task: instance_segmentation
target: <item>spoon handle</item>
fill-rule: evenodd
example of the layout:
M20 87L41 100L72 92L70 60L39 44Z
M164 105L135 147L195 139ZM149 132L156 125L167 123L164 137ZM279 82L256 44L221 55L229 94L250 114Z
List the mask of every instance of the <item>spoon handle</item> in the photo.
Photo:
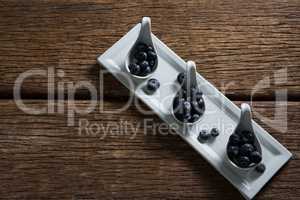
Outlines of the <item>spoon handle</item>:
M251 109L249 105L245 103L241 104L241 113L239 123L239 128L243 128L241 129L249 131L253 132L252 124L252 120Z
M151 32L151 18L149 17L143 17L142 19L140 32L139 35L138 41L144 41L144 43L150 43L150 44L152 43Z
M188 61L186 64L186 77L184 81L184 85L183 85L185 88L187 92L187 96L189 97L192 95L190 94L191 88L195 88L197 87L196 70L196 66L195 62L192 61Z

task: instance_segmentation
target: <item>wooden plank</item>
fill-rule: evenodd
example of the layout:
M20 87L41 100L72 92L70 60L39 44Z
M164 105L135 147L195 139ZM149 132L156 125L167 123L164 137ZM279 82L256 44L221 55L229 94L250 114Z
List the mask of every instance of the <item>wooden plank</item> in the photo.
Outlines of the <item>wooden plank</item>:
M12 90L15 80L22 73L31 69L42 69L55 68L55 72L62 69L66 75L62 78L56 76L55 83L63 81L68 82L88 81L99 88L99 81L98 74L101 69L96 63L96 57L101 54L121 37L144 16L152 17L154 33L178 54L183 58L195 60L198 65L198 71L205 77L228 95L234 97L249 97L254 88L260 80L270 81L270 86L265 81L263 85L267 87L256 92L254 96L258 98L274 98L274 92L278 89L287 89L290 98L298 98L300 93L300 59L300 42L299 38L300 28L299 12L300 6L299 1L292 0L285 2L279 0L265 1L244 1L240 0L230 1L207 0L183 2L179 1L163 1L123 2L110 0L70 1L55 0L51 1L9 1L5 0L0 2L0 93L2 97L12 97ZM23 94L29 98L47 96L47 78L40 76L35 76L26 80L23 86ZM104 94L110 97L128 96L128 91L109 75L105 81ZM89 93L84 90L79 90L78 95L84 97Z
M178 137L170 131L164 132L170 134L152 134L158 128L150 128L144 129L143 120L155 118L152 125L160 125L161 121L153 115L143 115L133 106L121 113L106 113L97 111L84 115L76 114L74 127L67 127L67 114L58 113L50 114L33 115L22 113L12 100L1 100L0 131L0 196L4 199L111 199L135 198L156 199L166 198L171 199L242 199L238 192L201 157ZM257 199L300 199L300 162L299 158L300 148L300 139L298 135L300 115L300 102L289 102L287 107L288 115L288 132L279 132L259 122L265 128L294 154L294 158L280 171L259 195ZM78 120L89 120L89 123L109 128L110 132L103 139L104 128L96 134L79 134ZM275 104L271 102L253 102L254 112L267 117L272 117L275 111ZM47 101L37 100L25 100L26 107L39 108L45 107ZM104 102L104 110L112 112L124 105L119 102ZM114 129L114 125L119 125L121 121L137 125L126 132L124 127ZM77 108L84 109L89 105L90 101L75 101ZM277 117L278 122L286 120L283 113ZM132 138L134 130L137 134Z

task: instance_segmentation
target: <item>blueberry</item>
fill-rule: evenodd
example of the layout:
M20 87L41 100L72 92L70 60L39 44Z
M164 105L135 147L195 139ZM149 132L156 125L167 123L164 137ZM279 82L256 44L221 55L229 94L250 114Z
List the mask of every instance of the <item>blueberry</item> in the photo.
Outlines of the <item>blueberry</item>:
M147 54L149 60L156 60L157 58L157 56L155 52L153 51L148 51Z
M149 79L147 83L147 89L150 91L156 91L160 86L160 84L158 80L156 79Z
M197 101L201 101L203 93L199 90L195 88L192 88L191 93L192 91L192 99Z
M191 104L194 111L200 115L204 114L203 113L203 107L199 105L197 101L192 101Z
M254 145L249 144L245 144L241 146L240 151L241 155L250 156L251 153L255 150L253 146Z
M260 173L263 173L264 172L266 168L264 164L260 163L262 164L260 164L257 166L256 166L255 170Z
M191 114L188 112L184 114L184 120L182 120L186 123L190 121L191 119Z
M241 140L240 142L240 138L239 135L236 134L232 134L229 139L230 144L232 144L236 145L240 144Z
M200 115L196 114L193 114L190 120L191 123L198 121L200 119Z
M198 138L198 140L208 140L209 139L211 135L210 134L207 130L203 130L201 131L200 132Z
M129 65L129 69L131 73L136 75L140 73L140 66L136 64L132 63Z
M216 128L212 128L211 133L212 136L215 137L219 136L219 130Z
M140 51L142 52L138 52L135 56L135 58L139 61L143 61L147 59L147 53Z
M202 92L198 92L196 93L194 98L199 102L204 99L202 97Z
M202 113L204 112L205 104L203 98L202 98L197 101L197 105L198 107L197 108L199 109L195 109L199 112Z
M256 163L260 163L262 159L261 154L257 151L255 151L250 154L250 158L252 162L258 164Z
M196 110L200 109L199 108L198 102L196 101L191 101L192 108Z
M239 152L239 147L237 146L230 146L232 145L228 146L227 151L227 153L230 158L234 158L238 156Z
M153 46L149 45L147 49L149 51L154 51L154 50Z
M177 80L179 84L183 84L185 76L185 73L183 72L181 73L179 73L177 77Z
M146 68L143 72L143 76L144 74L145 76L151 73L151 68L149 66L147 67Z
M204 106L204 101L202 97L201 98L197 100L197 101L199 105L200 106Z
M153 70L153 68L155 65L156 61L154 60L149 60L149 65Z
M148 61L143 61L139 63L141 67L141 70L145 70L149 65Z
M146 51L148 49L147 45L146 45L142 43L141 43L137 45L137 51Z
M242 142L247 143L252 143L254 140L254 134L252 132L246 131L242 131L241 134L241 138Z
M240 156L242 157L238 158L238 166L242 167L243 168L247 168L250 164L251 163L249 158L246 156Z

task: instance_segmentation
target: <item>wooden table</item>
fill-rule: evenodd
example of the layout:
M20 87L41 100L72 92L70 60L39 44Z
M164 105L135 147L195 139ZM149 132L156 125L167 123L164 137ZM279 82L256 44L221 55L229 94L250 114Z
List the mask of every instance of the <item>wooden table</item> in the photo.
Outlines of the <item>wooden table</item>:
M4 0L0 2L0 128L0 199L121 199L242 199L241 195L201 157L176 135L151 134L154 129L148 128L145 132L144 120L154 118L154 123L158 125L162 123L156 116L141 114L133 105L127 110L120 113L106 113L96 110L88 114L74 114L74 126L68 126L67 106L74 104L79 108L85 109L91 101L89 92L84 89L78 89L74 100L70 100L67 90L58 90L59 83L65 85L87 81L96 87L104 99L99 101L107 111L113 112L127 101L129 93L116 79L109 75L99 81L99 72L105 70L96 64L96 57L101 54L121 37L144 16L150 16L152 20L153 32L182 58L193 60L197 63L198 71L237 104L251 100L252 94L257 85L265 86L253 94L252 103L256 120L261 125L294 154L293 158L267 185L258 195L256 199L300 199L300 137L298 132L300 125L300 2L296 0L283 1L279 0L246 0L168 1L121 2L110 0L67 0L29 1ZM30 77L22 84L22 98L26 106L32 108L43 108L49 104L55 107L54 113L28 114L20 110L13 98L13 89L16 79L29 70L38 70L50 74L50 79L43 75ZM83 120L87 120L92 124L109 126L124 121L137 125L135 136L131 137L134 131L123 134L122 129L112 131L104 138L91 134L78 134L79 122ZM275 127L264 118L272 119L276 109L286 106L278 103L278 92L287 91L287 121L284 113L280 113L275 120ZM58 107L64 105L63 113L58 111ZM288 122L287 127L281 126L283 120ZM54 88L47 89L48 83L53 84ZM101 81L105 82L103 88L98 86ZM65 101L58 101L61 96L65 96ZM47 97L54 100L47 104Z

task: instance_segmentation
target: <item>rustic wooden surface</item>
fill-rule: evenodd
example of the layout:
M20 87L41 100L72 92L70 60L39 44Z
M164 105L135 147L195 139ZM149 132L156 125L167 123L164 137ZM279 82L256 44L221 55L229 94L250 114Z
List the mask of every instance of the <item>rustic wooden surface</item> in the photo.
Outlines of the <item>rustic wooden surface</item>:
M201 157L177 136L170 134L153 134L152 129L144 130L143 120L147 118L154 118L154 123L160 123L159 119L152 115L148 116L139 113L133 106L120 114L107 115L96 111L87 115L77 115L74 128L66 125L67 118L65 114L28 115L20 112L13 101L2 100L0 104L5 110L0 117L1 134L0 139L1 158L0 167L0 190L3 196L9 199L21 198L30 199L50 198L59 199L65 198L70 199L100 199L104 197L113 199L126 198L144 198L151 199L155 198L186 199L190 198L205 199L241 199L239 193ZM275 177L259 195L259 199L296 199L300 197L299 177L300 169L299 155L300 151L300 139L298 135L300 115L300 102L290 102L288 106L288 118L290 130L284 135L262 124L271 134L296 155ZM96 123L112 127L120 121L127 120L134 124L142 124L137 129L135 138L129 131L128 134L113 131L104 138L102 133L91 135L84 132L80 135L78 131L78 119L88 119L90 124ZM254 104L255 111L268 117L272 117L274 110L274 102L259 102ZM42 100L29 100L25 102L28 107L39 108L46 106L46 102ZM121 106L123 102L104 102L104 108L108 111L112 111ZM89 101L76 101L76 106L84 110L88 105Z
M275 92L279 89L288 90L288 130L283 133L268 127L264 121L256 120L293 153L294 157L267 185L258 195L257 199L300 199L300 138L298 134L300 113L300 2L296 0L283 1L279 0L246 0L168 1L145 1L141 2L104 0L65 0L31 1L0 0L0 185L0 199L142 199L241 199L240 194L202 158L177 136L145 134L143 126L137 129L136 137L132 138L128 135L110 135L101 140L98 136L78 135L78 120L85 119L105 125L124 120L134 123L142 122L146 118L154 118L157 125L162 122L154 116L141 115L132 105L128 111L118 114L111 114L95 112L85 115L75 115L75 127L67 127L67 114L29 115L18 109L12 99L14 82L20 74L32 69L48 69L63 70L66 75L62 78L56 76L54 83L88 81L99 89L99 72L104 70L96 64L96 57L102 53L121 37L144 16L152 17L153 32L182 58L195 60L200 73L239 105L242 101L249 100L253 89L260 80L270 80L270 86L264 88L255 93L253 105L256 111L265 116L271 117L274 113ZM37 107L45 106L47 95L47 78L37 76L25 81L22 90L26 105ZM107 75L104 80L104 104L107 109L112 111L122 105L128 96L129 92L111 76ZM84 107L88 105L89 93L84 90L78 90L75 102L78 107ZM287 80L279 83L275 81L275 77L283 78L287 76ZM283 113L279 120L285 119ZM58 93L55 89L49 93Z
M267 77L271 78L271 87L258 91L255 97L269 100L274 94L274 89L283 88L289 89L290 98L300 98L300 67L300 52L299 41L300 27L299 14L300 4L298 0L285 2L281 0L269 1L246 1L242 0L214 1L191 1L187 2L175 1L162 1L156 2L146 1L142 3L101 0L91 0L87 2L82 0L62 1L12 1L1 1L0 14L0 73L4 75L0 80L0 93L6 97L11 97L14 82L20 74L29 69L47 69L54 66L56 70L62 69L66 73L64 78L57 77L57 81L89 81L98 86L98 73L99 69L95 62L96 56L102 53L121 37L145 15L152 16L153 32L182 58L195 60L200 73L219 88L226 87L226 93L236 99L241 96L250 96L252 88L256 85L257 81ZM33 96L38 97L47 95L47 86L45 77L36 77L28 80L24 86L25 96ZM111 96L128 95L127 90L114 81L108 76L109 84L105 85L109 92L105 94ZM274 72L285 68L288 72L288 81L284 83L274 84ZM282 76L279 71L277 76Z

